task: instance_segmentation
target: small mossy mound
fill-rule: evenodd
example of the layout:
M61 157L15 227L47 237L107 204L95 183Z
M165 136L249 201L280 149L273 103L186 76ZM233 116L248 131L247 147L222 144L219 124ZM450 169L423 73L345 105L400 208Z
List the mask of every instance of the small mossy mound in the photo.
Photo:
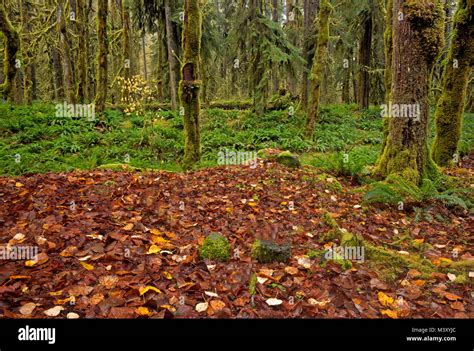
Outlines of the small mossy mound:
M276 161L281 164L287 167L292 168L300 168L301 164L297 155L295 155L288 151L283 151L285 152L281 152L276 158Z
M202 259L207 259L224 262L229 260L230 256L230 245L226 237L225 237L219 233L212 233L206 237L202 246L199 250L199 257Z
M252 247L251 254L252 258L256 259L259 263L281 262L285 262L289 260L291 256L291 244L278 244L272 241L265 240L261 240L257 239L254 243Z

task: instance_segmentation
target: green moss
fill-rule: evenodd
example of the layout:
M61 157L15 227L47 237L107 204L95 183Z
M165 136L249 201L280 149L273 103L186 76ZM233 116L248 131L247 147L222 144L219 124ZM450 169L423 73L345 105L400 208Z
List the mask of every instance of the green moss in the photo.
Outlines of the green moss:
M291 256L291 246L288 244L284 244L280 245L270 241L257 239L252 246L251 253L252 258L256 259L259 263L281 262L285 262L289 260Z
M441 166L449 166L455 163L458 153L458 144L461 136L462 124L462 115L464 110L471 67L473 63L474 49L474 23L466 14L470 12L472 17L473 4L469 10L466 1L461 1L455 16L454 23L453 37L445 69L443 80L443 92L439 100L435 114L436 136L431 150L434 161Z
M257 279L257 275L254 273L253 272L250 278L249 285L249 294L251 295L255 295L256 291L256 285L258 280Z
M202 246L199 250L199 257L202 259L207 259L224 262L229 260L230 256L230 245L226 237L218 233L212 233L206 237Z
M287 167L292 168L300 168L301 164L297 156L288 151L283 151L285 152L281 152L276 158L276 161L281 164Z

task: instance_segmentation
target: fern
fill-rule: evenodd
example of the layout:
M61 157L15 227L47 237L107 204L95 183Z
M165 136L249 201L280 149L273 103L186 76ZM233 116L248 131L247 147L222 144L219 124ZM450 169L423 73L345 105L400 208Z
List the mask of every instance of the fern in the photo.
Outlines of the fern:
M420 187L396 175L390 175L385 181L374 183L369 190L364 196L364 203L380 203L395 204L400 202L409 203L419 206L429 201L434 201L442 204L448 208L458 207L466 210L472 208L472 203L469 198L469 192L463 189L456 189L450 188L446 190L443 188L445 180L441 177L433 181L428 179L424 179Z

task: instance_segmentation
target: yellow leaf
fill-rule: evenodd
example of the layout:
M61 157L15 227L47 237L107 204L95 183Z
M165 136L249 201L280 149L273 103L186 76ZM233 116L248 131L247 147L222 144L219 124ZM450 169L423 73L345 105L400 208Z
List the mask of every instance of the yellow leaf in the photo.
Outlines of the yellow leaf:
M139 290L140 296L144 295L144 294L150 290L154 291L160 294L162 293L158 288L151 286L147 286L143 287L140 287Z
M158 244L164 244L169 242L169 241L160 236L152 236L151 241L152 239L153 243Z
M128 224L121 229L128 231L129 231L133 229L134 225L133 223L130 223Z
M49 258L46 253L42 253L38 254L35 260L29 260L25 262L25 266L30 267L37 266L35 265L40 265L46 263L49 259Z
M52 296L58 296L62 295L63 291L64 290L58 290L60 291L53 292L49 292L49 295Z
M155 229L151 229L150 232L154 235L161 235L161 232L159 230Z
M81 265L87 270L93 270L94 268L94 266L85 262L80 262Z
M24 186L22 183L18 182L17 181L15 185L18 189L19 188Z
M173 277L169 272L165 271L164 273L163 271L163 275L166 279L171 280L173 279Z
M422 244L424 242L424 238L420 238L422 239L414 239L413 241L418 244Z
M151 245L147 253L148 254L155 254L160 252L162 250L156 245Z
M136 309L136 313L141 316L148 316L152 314L147 307L139 307Z
M381 313L382 315L386 315L391 318L394 319L398 319L398 315L397 311L389 310L382 310Z
M259 205L255 202L249 202L248 205L252 207L256 207Z
M382 292L379 292L378 295L379 302L384 306L389 307L394 304L394 299L391 297Z
M75 301L75 297L74 296L70 296L70 297L63 299L57 299L55 303L57 305L62 305L69 302L74 301Z
M30 279L31 277L32 276L20 275L15 275L8 277L12 280L19 279Z

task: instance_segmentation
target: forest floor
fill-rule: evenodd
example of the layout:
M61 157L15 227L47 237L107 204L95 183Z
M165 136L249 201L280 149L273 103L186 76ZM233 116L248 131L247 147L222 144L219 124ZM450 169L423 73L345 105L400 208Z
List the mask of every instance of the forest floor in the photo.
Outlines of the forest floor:
M302 317L320 318L474 318L473 263L473 217L467 212L450 210L435 204L428 204L421 211L408 207L401 211L397 206L365 206L359 186L326 174L313 167L292 170L268 161L260 161L255 169L248 166L216 167L188 173L111 171L102 170L39 174L0 178L0 240L2 244L40 246L40 253L36 261L0 260L0 317L17 318L138 318L236 318ZM323 258L328 249L339 243L333 223L332 218L341 230L362 236L366 245L380 250L365 250L364 260L343 264ZM259 264L250 257L250 249L256 237L292 243L292 258L286 263ZM210 232L220 232L229 239L233 252L229 262L205 262L198 257L198 247ZM470 184L474 172L474 153L460 167L449 172Z

